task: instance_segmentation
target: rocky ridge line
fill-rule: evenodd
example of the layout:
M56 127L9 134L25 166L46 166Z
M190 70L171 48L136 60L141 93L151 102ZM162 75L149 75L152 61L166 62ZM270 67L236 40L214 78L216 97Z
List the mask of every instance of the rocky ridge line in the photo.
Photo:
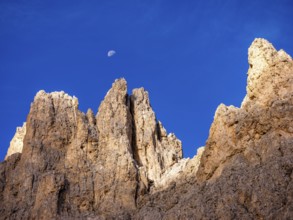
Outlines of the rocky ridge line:
M90 109L86 114L78 111L78 100L62 92L46 94L43 90L37 94L28 116L22 153L13 154L0 164L0 214L5 218L74 219L289 219L293 214L293 131L292 126L293 114L293 59L283 51L278 51L265 39L255 39L249 49L249 65L247 87L247 94L240 108L221 104L217 109L205 148L199 150L194 159L182 159L181 143L172 135L168 135L160 122L156 120L154 113L150 106L148 94L143 88L133 90L133 95L127 96L126 81L122 79L115 81L100 106L96 117Z
M23 151L12 152L15 148L13 141L9 148L6 163L14 161L15 165L4 169L13 169L12 173L4 171L5 186L11 184L12 189L5 187L1 195L6 198L11 198L12 203L3 204L1 211L17 219L22 213L26 217L40 218L44 216L50 218L86 215L90 213L110 215L113 211L123 216L130 211L135 210L138 202L143 195L148 193L157 185L163 173L182 158L181 142L172 134L168 135L161 123L157 120L149 102L148 93L142 88L133 90L133 94L128 96L126 82L123 78L115 81L102 102L96 115L90 110L85 114L78 110L78 99L63 92L47 93L43 91L38 92L31 106L26 125L26 134L23 138ZM20 204L25 213L10 211ZM25 184L21 182L25 179Z

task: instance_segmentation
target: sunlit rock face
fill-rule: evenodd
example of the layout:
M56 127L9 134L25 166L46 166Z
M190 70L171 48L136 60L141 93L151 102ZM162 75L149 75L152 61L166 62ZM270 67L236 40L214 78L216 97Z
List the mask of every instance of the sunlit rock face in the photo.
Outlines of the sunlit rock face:
M6 158L0 165L0 217L4 219L290 219L293 214L293 81L293 63L291 57L282 50L278 51L265 39L256 39L249 48L248 55L249 71L248 69L247 94L240 108L221 104L216 111L206 146L198 149L198 153L191 159L182 157L181 143L174 134L168 134L160 121L157 120L150 103L148 92L141 88L133 90L131 95L127 94L127 82L123 79L116 80L100 105L96 114L90 108L85 114L78 109L78 99L63 92L48 93L41 91L36 94L25 124L19 128L11 142Z
M16 132L10 143L10 145L8 149L7 153L5 157L5 161L10 155L17 153L21 153L23 148L23 143L24 137L26 133L26 123L24 123L22 127L18 127L16 128Z
M248 51L248 58L249 66L247 84L247 94L242 104L242 108L248 109L252 106L260 105L265 107L269 107L276 99L282 99L284 98L293 92L292 79L292 58L283 50L276 50L271 43L264 39L255 39Z
M144 185L148 188L150 187L149 183L155 186L157 186L161 178L163 172L179 161L182 157L181 141L176 138L174 134L168 134L162 124L156 120L155 114L151 107L148 94L143 88L138 89L134 89L130 98L131 111L133 116L133 122L134 130L133 134L134 140L133 150L135 159L139 168L140 179L148 179L151 181Z

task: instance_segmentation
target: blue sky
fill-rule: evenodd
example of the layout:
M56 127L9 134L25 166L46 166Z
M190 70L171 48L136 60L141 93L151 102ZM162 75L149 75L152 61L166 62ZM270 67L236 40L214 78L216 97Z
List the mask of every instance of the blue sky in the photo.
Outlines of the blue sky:
M277 49L283 49L293 55L293 1L278 0L272 1L267 0L229 1L154 0L146 1L138 0L120 1L116 0L96 1L13 0L0 0L0 98L1 102L0 115L0 160L4 158L11 139L17 126L21 126L26 119L32 101L36 92L42 89L49 92L62 90L79 98L80 108L84 112L90 107L96 112L99 105L115 78L125 77L128 82L129 94L133 88L144 87L149 93L152 106L158 118L169 132L174 132L183 143L184 156L192 157L196 152L197 147L204 146L216 108L221 103L239 106L245 94L247 63L247 49L255 37L262 37L272 42ZM116 54L111 57L106 56L109 50L115 50Z

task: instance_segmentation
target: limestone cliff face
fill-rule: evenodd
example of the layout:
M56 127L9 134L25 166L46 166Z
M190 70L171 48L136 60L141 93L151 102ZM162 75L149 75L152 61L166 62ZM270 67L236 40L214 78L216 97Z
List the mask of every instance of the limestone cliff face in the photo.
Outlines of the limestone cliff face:
M38 92L32 104L27 120L25 137L19 128L13 140L23 141L23 150L15 150L16 144L11 144L5 162L1 164L1 197L0 213L4 216L11 218L34 218L41 219L64 218L98 216L102 217L113 216L126 218L137 208L137 202L145 194L149 193L165 170L182 158L181 142L172 134L167 135L166 131L156 119L153 111L150 105L147 93L142 89L134 90L132 95L128 96L126 82L123 78L115 81L102 102L96 115L90 110L85 114L78 110L78 100L62 92L46 93L42 91Z
M293 213L293 60L283 51L276 51L270 43L263 39L256 39L249 48L247 94L240 108L221 104L217 109L206 146L198 150L198 154L193 159L182 159L181 142L172 134L167 133L161 122L157 121L155 114L151 107L148 94L143 88L133 90L131 95L127 95L127 85L124 79L116 80L102 102L96 115L89 109L86 114L79 111L77 99L62 92L46 93L42 91L38 92L32 104L25 126L17 131L11 143L5 161L0 164L0 219L290 219Z

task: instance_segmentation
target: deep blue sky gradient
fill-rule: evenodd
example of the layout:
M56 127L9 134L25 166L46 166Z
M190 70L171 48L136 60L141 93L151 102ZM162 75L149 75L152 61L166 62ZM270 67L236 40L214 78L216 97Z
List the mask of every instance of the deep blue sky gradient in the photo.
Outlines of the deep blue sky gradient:
M79 98L80 108L84 112L90 107L96 112L99 105L115 78L125 77L128 82L129 94L133 88L142 87L149 91L151 103L158 119L162 122L168 132L174 132L183 143L184 155L191 157L196 153L196 148L205 145L216 108L221 103L239 106L245 94L247 65L247 49L255 37L267 38L278 49L283 49L293 56L293 4L291 0L229 1L156 0L152 1L134 0L120 1L116 0L98 1L65 0L61 1L47 0L40 1L34 0L0 0L0 98L1 102L0 115L0 161L4 158L10 141L14 134L16 126L21 126L26 119L32 101L36 92L42 89L49 92L62 90ZM117 53L109 58L106 53L112 49Z

